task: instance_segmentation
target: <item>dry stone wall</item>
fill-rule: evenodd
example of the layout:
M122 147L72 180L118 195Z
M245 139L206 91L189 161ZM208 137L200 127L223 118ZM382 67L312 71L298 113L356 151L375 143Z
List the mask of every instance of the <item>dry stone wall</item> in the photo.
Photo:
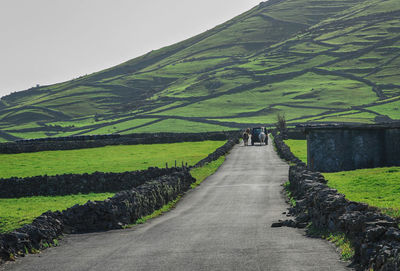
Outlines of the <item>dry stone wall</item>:
M116 192L131 189L139 186L150 180L160 176L174 173L178 169L172 168L168 169L150 168L147 170L119 173L109 173L97 172L90 174L67 174L52 176L39 176L23 178L18 178L0 179L0 198L13 198L35 196L48 196L65 195L83 193L83 194L92 193Z
M139 187L117 193L114 197L100 202L94 202L90 201L82 206L78 205L68 209L62 213L63 215L64 232L71 233L78 233L116 229L119 229L126 225L134 223L137 219L150 214L172 200L176 199L179 194L187 191L195 180L190 174L188 170L183 170L167 176L163 176L155 180L147 182Z
M167 133L145 134L117 135L82 136L78 136L54 138L35 139L4 143L0 143L0 153L5 154L9 154L44 151L55 150L67 150L87 148L93 148L114 145L126 145L149 144L171 143L186 142L192 142L210 140L226 140L239 133L237 132L219 132L197 133Z
M339 193L334 189L327 186L325 178L319 173L308 170L305 164L295 157L288 146L284 144L279 135L275 135L274 140L278 152L282 158L292 163L289 171L290 189L296 200L296 206L290 209L290 213L296 216L295 220L281 222L281 225L303 227L310 222L317 227L345 233L351 241L355 248L354 265L357 270L380 270L391 271L400 270L400 231L398 227L398 221L388 216L384 215L377 209L362 203L348 201L345 196Z
M236 137L232 137L222 146L212 153L210 154L205 158L201 160L193 166L196 167L200 167L206 164L207 163L209 163L218 159L222 156L226 154L232 149L234 145L239 143L239 138L240 134L236 134L238 135Z

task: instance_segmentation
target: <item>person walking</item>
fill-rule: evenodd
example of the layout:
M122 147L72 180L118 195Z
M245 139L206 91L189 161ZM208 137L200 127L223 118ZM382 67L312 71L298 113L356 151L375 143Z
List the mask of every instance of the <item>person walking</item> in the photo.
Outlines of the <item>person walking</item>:
M249 138L250 130L248 127L245 132L243 134L243 138L244 146L248 146L248 142Z

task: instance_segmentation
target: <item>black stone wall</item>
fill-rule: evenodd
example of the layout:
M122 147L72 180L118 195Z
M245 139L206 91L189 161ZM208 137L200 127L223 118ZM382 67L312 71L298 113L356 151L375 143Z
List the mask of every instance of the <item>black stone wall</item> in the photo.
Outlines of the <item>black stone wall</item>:
M145 134L117 135L81 136L50 138L16 141L17 142L0 143L0 153L7 154L56 150L66 150L101 147L111 145L126 145L149 144L171 143L203 141L208 140L227 140L239 132L230 131L228 132L189 133L167 133Z
M210 154L205 158L200 161L193 166L195 167L200 167L206 164L216 160L222 156L226 154L232 149L234 145L239 143L239 140L240 134L236 134L238 135L235 137L231 137L224 145L217 149L212 153Z
M96 172L92 174L67 174L52 176L40 176L24 178L18 178L0 179L0 198L13 198L35 196L50 196L76 194L81 193L85 194L95 192L93 193L116 192L131 189L139 186L152 179L165 175L171 174L179 170L175 168L166 169L150 168L147 170L119 173L110 173Z
M77 205L62 212L62 219L64 226L64 232L71 233L80 233L107 230L124 228L123 226L131 224L142 217L150 214L159 209L170 201L175 199L181 194L190 189L190 185L196 180L190 174L188 170L181 170L170 175L162 176L155 180L149 181L139 187L117 193L114 197L103 201L94 202L90 201L81 206Z
M275 136L274 142L281 157L294 164L289 168L289 176L290 184L289 188L296 200L296 206L290 209L290 213L296 216L295 221L286 221L280 225L287 225L304 227L308 222L312 222L315 227L342 232L350 239L355 249L355 255L353 260L353 264L356 270L376 270L389 271L400 270L400 231L398 227L398 221L388 216L384 215L376 208L371 207L366 204L348 201L344 196L326 185L327 181L320 173L308 170L304 163L294 156L279 136Z

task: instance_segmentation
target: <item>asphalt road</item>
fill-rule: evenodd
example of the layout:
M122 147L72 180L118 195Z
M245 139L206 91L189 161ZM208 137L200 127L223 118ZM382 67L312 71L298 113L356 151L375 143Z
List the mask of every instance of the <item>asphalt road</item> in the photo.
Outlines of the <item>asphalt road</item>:
M333 245L323 240L305 237L302 230L290 228L271 228L271 223L285 216L281 213L286 211L287 206L281 193L282 189L281 184L288 179L288 165L280 160L271 146L250 146L246 147L238 145L234 148L221 168L196 189L187 193L174 209L166 214L134 228L100 233L65 236L58 247L49 249L38 255L31 255L0 267L9 270L135 270L280 270L288 271L297 270L348 270L345 263L341 262Z

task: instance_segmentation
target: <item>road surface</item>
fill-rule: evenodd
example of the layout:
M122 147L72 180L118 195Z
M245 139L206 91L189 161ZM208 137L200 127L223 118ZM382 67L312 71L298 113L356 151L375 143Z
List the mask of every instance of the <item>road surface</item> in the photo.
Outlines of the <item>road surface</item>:
M259 146L257 142L255 146L235 146L220 169L197 188L187 193L173 210L142 225L129 229L98 233L66 236L60 243L59 247L48 249L37 255L31 255L0 267L6 270L61 270L65 271L90 270L147 270L280 270L284 271L305 270L348 270L345 263L341 262L333 245L323 240L305 237L302 230L290 228L270 228L273 222L286 217L281 213L286 211L287 206L282 195L282 184L288 179L288 165L280 160L271 146Z

